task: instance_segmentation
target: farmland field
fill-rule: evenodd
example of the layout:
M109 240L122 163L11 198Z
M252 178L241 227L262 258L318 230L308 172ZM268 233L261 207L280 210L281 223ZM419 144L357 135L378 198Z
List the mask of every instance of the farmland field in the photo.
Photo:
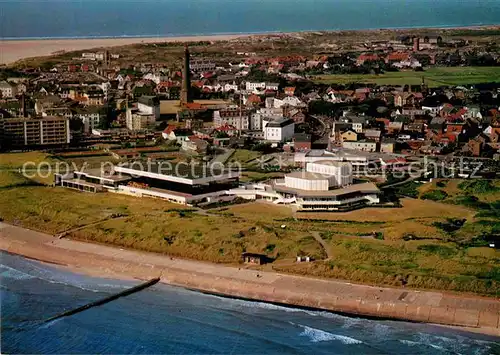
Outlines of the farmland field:
M446 85L469 85L481 83L496 82L500 82L500 67L431 67L422 72L409 71L389 72L380 75L372 74L341 74L321 75L315 76L314 82L326 84L335 84L362 83L384 85L418 85L422 83L422 78L424 78L426 83L429 87L436 87Z

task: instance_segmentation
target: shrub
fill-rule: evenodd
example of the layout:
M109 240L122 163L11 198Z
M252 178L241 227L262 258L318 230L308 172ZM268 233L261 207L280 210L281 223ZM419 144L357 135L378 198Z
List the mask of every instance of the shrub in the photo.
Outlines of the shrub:
M482 180L468 180L463 182L458 185L459 188L465 192L473 194L482 194L491 193L496 191L499 189L495 186L494 186L490 180L480 179Z
M399 187L396 190L398 194L414 198L417 198L419 194L418 190L419 184L415 183L413 181L409 183Z
M454 204L457 204L476 209L482 209L486 210L490 209L490 205L487 203L479 201L479 200L476 196L472 195L465 195L463 196L457 196L453 201Z
M446 187L448 181L444 180L440 181L439 180L436 184L436 186L442 188Z
M422 193L421 199L428 200L437 201L441 201L447 198L449 196L448 195L445 191L439 190L431 190L427 192L423 194Z
M416 249L423 251L434 254L437 254L444 258L448 258L452 256L456 253L456 250L453 248L445 246L433 244L424 244L426 245L421 245Z
M384 240L384 236L382 232L376 232L374 236L374 238L380 240Z
M267 244L265 248L265 251L271 253L273 252L276 247L276 245L274 244Z
M463 226L466 221L466 219L456 219L448 218L446 222L434 222L433 225L434 226L448 233L451 233L458 230Z

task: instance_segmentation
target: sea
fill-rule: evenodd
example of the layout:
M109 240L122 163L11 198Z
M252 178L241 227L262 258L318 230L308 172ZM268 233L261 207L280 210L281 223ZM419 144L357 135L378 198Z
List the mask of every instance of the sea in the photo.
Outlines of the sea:
M49 322L45 320L64 311L72 309L121 291L140 282L134 281L113 280L79 275L54 266L1 251L0 257L1 289L1 353L32 354L40 353L77 354L330 354L500 354L499 338L424 324L350 317L322 311L296 308L216 296L161 284L74 315Z
M275 0L0 0L0 38L9 39L44 38L143 37L278 32L361 29L433 27L455 27L500 24L500 1L495 0Z

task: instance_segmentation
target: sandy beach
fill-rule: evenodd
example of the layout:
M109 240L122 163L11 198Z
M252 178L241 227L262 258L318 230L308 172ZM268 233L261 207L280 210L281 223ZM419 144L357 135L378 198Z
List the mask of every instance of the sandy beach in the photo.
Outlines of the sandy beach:
M500 336L500 300L491 298L432 291L424 291L363 285L333 280L317 279L248 269L243 266L230 266L173 258L163 255L130 250L66 239L57 239L50 235L0 223L0 249L70 269L75 272L101 277L147 279L159 277L163 283L174 285L217 294L289 305L308 307L348 314L457 326L464 330Z
M217 35L195 36L171 37L130 38L106 38L84 39L42 39L30 40L0 40L0 64L9 64L21 59L33 57L48 56L61 51L72 51L106 47L120 46L141 43L170 42L180 41L183 42L208 41L215 41L228 40L245 36L244 34L235 34L231 35Z

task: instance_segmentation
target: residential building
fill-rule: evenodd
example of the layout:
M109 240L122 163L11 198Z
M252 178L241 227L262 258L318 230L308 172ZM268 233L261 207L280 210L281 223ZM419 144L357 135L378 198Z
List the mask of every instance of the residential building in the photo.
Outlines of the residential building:
M384 139L380 144L380 152L383 153L394 153L396 143L394 139Z
M216 70L216 63L210 60L206 59L196 58L192 58L190 61L190 70L196 73L205 72L211 72Z
M381 137L381 132L380 130L372 129L365 129L363 133L365 137L367 140L371 140L377 142L379 142Z
M15 147L26 147L45 146L62 145L69 144L71 139L70 132L69 119L64 117L42 117L38 118L21 118L1 119L0 123L2 135L2 140L6 146Z
M295 124L293 120L284 118L279 119L270 121L264 121L265 123L263 125L264 139L271 142L285 142L293 138L295 128Z
M358 139L358 135L355 130L350 129L344 130L341 134L342 141L357 141Z
M126 114L126 125L127 129L132 130L136 130L153 129L155 125L156 119L155 115L150 113L142 112L136 108L128 108Z
M140 112L154 116L157 121L160 117L160 102L158 98L154 96L143 96L138 99L137 109L138 108Z
M209 145L208 142L202 139L198 138L194 136L190 136L185 140L181 143L181 148L185 151L198 154L205 154Z
M0 98L12 98L16 96L17 94L17 86L10 83L4 80L0 82Z
M363 140L359 140L361 141L356 141L352 142L348 141L344 141L342 144L342 147L348 149L358 150L368 152L375 152L377 149L377 143L373 141Z
M266 86L266 83L264 82L248 82L248 80L245 84L245 87L246 91L251 92L258 90L259 91L261 90L265 90Z
M250 118L252 111L251 109L235 106L229 106L229 107L222 109L214 111L213 118L213 123L215 128L228 125L232 126L239 130L246 130L250 129Z
M176 127L174 126L169 125L162 133L162 137L165 139L171 140L175 140L177 143L181 144L185 141L189 140L189 137L193 136L193 132L189 129Z
M311 149L312 141L312 137L310 134L300 133L295 133L293 139L294 144L293 146L295 151L307 151Z
M250 123L250 128L248 129L255 130L262 130L263 121L267 119L267 121L274 119L278 119L283 117L283 110L279 108L259 108L256 112L251 114Z
M89 106L87 107L78 108L74 109L74 113L73 118L77 118L81 120L84 126L84 132L91 133L93 129L99 129L101 122L101 120L104 116L103 107L95 106Z

